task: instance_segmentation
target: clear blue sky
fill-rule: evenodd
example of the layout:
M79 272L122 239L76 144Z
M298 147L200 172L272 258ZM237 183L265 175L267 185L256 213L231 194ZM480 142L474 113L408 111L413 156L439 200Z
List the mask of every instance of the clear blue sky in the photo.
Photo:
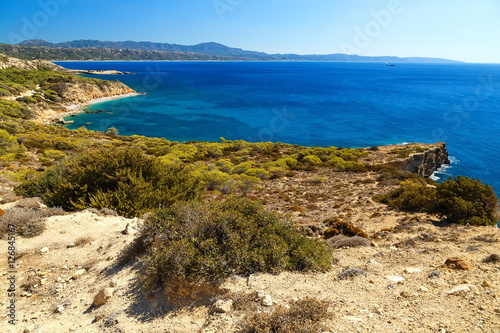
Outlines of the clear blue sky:
M0 0L0 42L9 43L16 42L20 39L42 39L52 42L59 42L80 39L153 41L190 45L204 42L213 41L234 47L271 53L323 54L334 53L347 53L365 55L384 55L438 57L473 62L500 63L500 0L258 0L28 0Z

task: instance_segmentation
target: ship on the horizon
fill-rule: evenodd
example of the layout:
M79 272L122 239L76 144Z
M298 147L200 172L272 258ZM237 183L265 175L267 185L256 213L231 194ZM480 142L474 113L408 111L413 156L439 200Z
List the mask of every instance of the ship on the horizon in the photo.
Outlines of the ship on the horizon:
M393 64L386 62L386 66L394 67L396 65L394 64Z

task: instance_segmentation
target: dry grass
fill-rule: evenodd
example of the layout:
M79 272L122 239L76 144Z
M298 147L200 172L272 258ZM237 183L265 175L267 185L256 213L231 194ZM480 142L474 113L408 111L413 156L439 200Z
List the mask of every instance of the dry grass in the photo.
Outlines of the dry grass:
M21 287L26 291L31 293L35 292L37 287L40 283L41 279L34 272L30 271L26 275L23 282L22 281Z
M14 202L23 198L12 193L5 193L7 194L3 195L2 199L0 200L0 204L4 204Z
M34 237L41 234L45 229L45 218L56 215L64 215L65 213L62 209L58 208L34 209L15 207L5 211L4 215L0 217L0 238L5 238L8 233L8 225L11 224L16 226L16 234L27 238Z
M240 332L243 333L262 333L266 332L281 333L315 333L327 329L321 324L332 316L328 311L330 305L330 301L321 301L311 297L306 299L297 301L292 303L289 309L280 306L272 314L264 313L259 313L248 316L244 319Z
M79 237L79 238L75 240L75 245L76 247L80 246L84 246L90 244L91 244L92 240L93 240L92 237L86 236L88 237Z
M338 274L338 279L341 280L349 278L352 278L361 275L367 275L365 271L361 269L357 268L349 268Z
M16 207L32 209L37 209L41 207L41 204L43 204L43 200L41 198L37 197L32 197L34 198L24 198L17 201L15 205Z
M371 241L365 238L357 236L351 237L344 237L343 235L339 235L329 239L327 242L327 245L333 248L352 247L371 246Z

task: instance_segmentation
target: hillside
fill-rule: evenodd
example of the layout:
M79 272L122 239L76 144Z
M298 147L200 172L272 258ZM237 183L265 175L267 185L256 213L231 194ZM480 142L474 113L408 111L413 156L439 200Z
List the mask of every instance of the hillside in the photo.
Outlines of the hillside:
M67 111L67 107L77 104L85 103L95 99L133 93L134 91L119 81L107 81L71 75L67 70L50 62L41 60L28 61L5 56L0 54L0 116L5 119L14 119L18 117L25 119L45 122L48 117L55 117L58 113Z
M55 48L44 46L24 46L5 44L0 44L0 53L13 57L16 57L27 60L37 59L52 60L76 60L124 60L128 61L135 60L149 60L153 61L168 60L192 60L201 61L240 60L240 58L181 52L173 52L127 49L113 49L92 47L80 48L65 48L59 47Z
M265 61L314 61L369 62L380 62L403 63L407 62L424 63L457 63L454 61L445 59L416 57L404 58L389 56L373 57L343 54L311 55L285 54L269 54L262 52L244 50L223 45L215 42L203 43L195 45L183 45L164 43L126 41L118 42L91 40L81 40L58 43L52 43L42 40L28 40L17 44L23 47L28 46L32 48L17 49L13 46L0 45L0 52L10 55L25 54L38 59L61 60L189 60L242 60Z
M115 127L105 133L44 124L47 110L65 111L68 104L132 90L121 83L77 77L42 61L27 61L1 56L0 89L4 90L0 105L0 244L7 254L0 264L0 288L5 291L0 301L6 310L1 332L49 333L56 332L208 332L385 332L496 332L500 326L500 275L499 230L496 225L498 201L491 188L475 180L463 177L438 184L427 176L449 160L446 143L397 145L365 148L307 147L284 143L233 141L222 138L217 142L178 142L135 135L122 137Z

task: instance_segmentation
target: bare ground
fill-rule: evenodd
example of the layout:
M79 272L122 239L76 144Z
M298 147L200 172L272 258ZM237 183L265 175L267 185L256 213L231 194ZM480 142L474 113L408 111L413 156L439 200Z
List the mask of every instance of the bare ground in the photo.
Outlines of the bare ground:
M3 292L0 300L3 311L2 332L236 332L244 316L253 311L271 312L279 306L286 306L294 300L310 297L331 301L330 311L332 316L324 324L329 332L500 332L500 262L482 262L492 254L500 254L500 230L496 226L480 227L448 225L431 216L393 211L370 198L374 194L386 191L391 187L378 184L375 174L333 173L325 168L314 173L297 171L296 176L266 181L249 196L263 202L268 209L291 215L304 233L318 237L327 226L322 223L327 218L337 218L354 224L371 236L372 246L339 248L334 250L335 261L330 272L259 274L229 277L223 285L230 294L174 304L168 301L163 289L157 289L154 294L146 294L136 273L142 268L140 261L122 265L117 260L120 253L135 237L122 233L127 224L137 225L142 221L113 216L104 216L88 211L47 218L47 231L35 238L18 238L16 245L19 256L16 267L17 293L16 302L18 323L14 326L7 324L7 294ZM211 313L210 309L215 300L229 298L236 294L255 295L258 290L272 298L273 306L263 306L258 298L245 309L233 309L226 313ZM0 240L4 255L0 265L0 288L8 290L7 241ZM471 271L451 269L442 266L449 257L460 257L473 266ZM94 296L104 287L112 287L115 293L105 304L97 308L92 306ZM36 273L42 280L28 292L20 287L27 275ZM361 268L367 274L344 279L337 276L349 268ZM465 290L450 294L450 290L461 285ZM403 278L401 282L390 281L391 275ZM72 278L75 272L85 270L81 276ZM13 203L0 206L6 210ZM40 252L46 246L49 252Z

